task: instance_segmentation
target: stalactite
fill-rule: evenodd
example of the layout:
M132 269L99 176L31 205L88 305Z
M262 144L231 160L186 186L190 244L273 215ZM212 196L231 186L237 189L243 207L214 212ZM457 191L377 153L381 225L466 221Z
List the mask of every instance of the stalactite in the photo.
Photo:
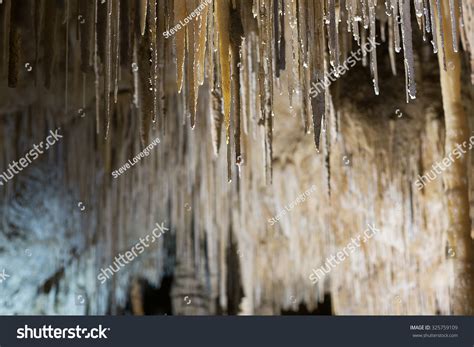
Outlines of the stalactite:
M244 34L239 12L240 8L239 9L230 11L230 42L231 66L232 88L232 94L234 102L233 112L234 116L234 134L235 156L235 161L238 166L239 170L243 160L241 149L241 91L240 70L241 62L241 50L242 38ZM276 67L277 71L280 67Z
M148 0L139 0L139 14L140 22L139 20L140 26L140 32L142 36L145 34L147 17L148 9Z
M229 27L229 5L228 0L223 0L214 2L215 9L216 23L218 39L219 65L220 69L223 104L224 120L226 135L226 142L229 143L230 135L230 120L231 98L231 78L230 65L228 59L230 50Z
M373 80L374 91L376 95L379 95L378 69L377 64L377 55L376 46L370 51L370 60L371 72ZM375 12L375 0L368 0L369 4L369 20L370 34L370 38L372 42L376 42L376 35Z
M148 27L150 39L149 49L150 53L150 72L149 89L152 93L151 94L153 107L151 116L153 124L156 123L156 119L159 113L158 108L158 85L159 81L158 70L158 63L157 30L157 15L156 0L149 0L148 13Z
M121 14L120 16L121 1L119 0L113 7L114 24L112 40L113 44L112 50L113 50L112 60L113 74L113 85L114 103L117 104L118 90L118 85L120 70L120 26Z
M397 74L395 59L394 37L394 31L399 29L398 28L396 21L396 19L394 24L394 18L389 16L388 20L389 40L388 44L389 56L391 67L392 72L395 77Z
M161 123L165 124L166 107L165 84L165 79L162 77L166 75L167 68L172 65L168 61L167 56L169 49L168 41L164 36L158 34L165 32L169 21L168 12L168 4L167 0L157 0L157 20L158 24L157 41L157 63L158 69L156 78L157 88L156 93L158 114L154 116L156 121L158 117L161 127Z
M315 15L313 26L314 24L314 36L311 40L315 43L311 47L312 67L313 71L312 76L312 80L324 84L325 74L325 65L324 32L323 9L322 4L315 3L314 11ZM318 152L320 147L321 127L325 113L326 90L321 90L316 96L311 99L314 141ZM334 62L338 62L338 58L334 58ZM336 20L334 15L333 21Z
M195 56L196 47L197 27L196 22L194 19L191 23L187 24L186 28L184 29L186 33L186 57L185 62L186 74L185 72L186 80L186 89L185 93L186 101L186 111L187 115L190 119L191 126L193 129L195 125L197 96L196 94L197 90L195 70L195 66L194 65L196 61ZM186 0L186 13L192 12L195 7L195 0Z
M414 62L413 52L412 37L411 19L410 4L410 0L401 0L400 5L400 12L402 27L403 48L404 54L406 83L406 87L407 103L411 99L416 98L416 87L415 83Z
M105 132L105 138L107 138L109 130L110 124L111 111L112 75L112 32L114 17L112 16L113 10L114 5L112 0L107 0L106 4L107 8L106 17L106 29L105 42L104 46L106 47L105 52L105 76L104 74L105 82L104 84L105 88L105 108L104 106L105 112L106 125Z
M211 103L210 107L211 111L210 113L211 117L211 136L215 155L217 155L219 151L221 142L221 131L224 118L223 110L221 89L220 88L217 81L219 75L216 73L214 76L214 81L210 99ZM215 68L219 67L216 63Z
M176 58L177 70L177 76L178 90L180 93L183 87L184 66L186 47L186 30L182 28L175 35ZM174 25L177 25L182 20L186 17L186 1L174 1Z
M437 27L437 31L439 34L440 40L438 40L434 37L433 39L438 41L438 47L441 47L441 55L443 63L443 69L446 70L446 62L445 41L445 27L441 25ZM435 13L437 18L441 18L441 14L442 12L440 0L435 0L435 8L431 10L436 12Z
M95 89L95 104L96 126L96 133L99 134L100 132L100 92L99 69L99 45L98 30L99 0L96 0L94 8L94 54L93 59L94 73L95 81L94 79Z
M70 9L70 4L69 0L66 0L65 5L66 8L65 13L65 18L64 20L66 28L65 41L65 73L64 71L65 79L65 98L64 105L65 103L64 110L65 114L69 113L68 112L69 94L69 89L68 91L69 85L69 31L70 27L69 23Z
M194 25L195 31L195 50L193 62L193 88L194 86L193 95L193 100L191 100L193 104L193 109L196 110L198 101L199 92L199 88L204 84L205 78L205 62L206 52L208 19L209 7L205 7L204 9L197 19ZM195 114L193 118L192 127L195 123Z
M399 7L397 1L398 0L391 0L392 15L393 21L394 41L395 52L399 53L401 49L400 46L400 30L399 26L401 22L400 20L399 13ZM435 0L430 0L433 1Z
M329 16L328 23L329 31L328 35L329 39L328 42L329 46L330 56L331 57L330 62L332 67L337 69L339 65L339 41L338 28L339 22L336 18L335 0L328 0L328 18ZM318 8L320 9L316 9L317 15L322 12L322 8ZM320 37L317 35L316 33L316 37Z
M308 57L307 53L308 41L307 37L308 33L307 20L308 15L307 14L307 0L298 0L297 14L298 30L298 42L294 44L299 48L298 57L299 57L298 70L298 76L297 80L299 81L301 89L303 107L302 112L302 116L304 124L304 132L308 134L309 128L309 124L307 107L308 99L308 89L306 75L306 70L308 66Z
M44 17L44 13L45 1L41 0L35 3L34 25L35 31L35 66L38 66L39 64L40 47L42 39L41 35L43 30L44 22L45 18ZM35 85L37 85L39 74L40 69L35 69Z
M145 147L148 141L151 124L153 117L154 108L153 107L153 69L151 61L151 53L150 49L151 39L150 35L143 35L138 39L137 46L137 64L138 68L137 75L138 83L137 87L138 107L140 113L141 123L141 136L142 146Z
M93 59L90 58L93 56L94 48L93 44L94 32L94 2L88 1L79 2L79 13L77 20L79 24L80 41L81 51L81 70L85 73L91 71Z
M12 4L11 9L9 29L9 54L8 77L8 86L12 88L16 87L18 83L18 76L20 68L22 39L21 26L22 15L23 15L21 6L15 6L15 4Z
M454 4L455 0L449 0L449 11L451 20L451 24L452 42L454 52L458 52L458 44L457 25L458 17L456 14L459 9Z

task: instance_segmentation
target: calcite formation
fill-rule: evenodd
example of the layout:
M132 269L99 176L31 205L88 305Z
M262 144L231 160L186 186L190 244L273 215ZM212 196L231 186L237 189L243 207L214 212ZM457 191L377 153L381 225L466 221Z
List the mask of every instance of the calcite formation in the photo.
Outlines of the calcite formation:
M1 285L0 313L120 313L130 302L134 312L142 315L141 279L159 288L165 278L173 277L172 314L226 313L273 314L302 305L314 310L329 292L334 314L472 314L474 257L470 215L472 166L469 154L453 164L441 177L418 191L412 182L459 143L468 140L474 78L474 4L467 0L40 0L4 0L0 2L0 169L4 170L52 129L61 128L65 135L61 143L0 188L0 268L11 274ZM155 223L166 223L171 231L103 285L96 279L100 269L152 230ZM314 286L307 276L363 229L370 221L382 231ZM378 43L344 74L339 73L350 55L368 42ZM315 191L274 224L267 222L313 186ZM151 153L121 175L111 174L146 148ZM334 70L336 78L315 96L312 89Z

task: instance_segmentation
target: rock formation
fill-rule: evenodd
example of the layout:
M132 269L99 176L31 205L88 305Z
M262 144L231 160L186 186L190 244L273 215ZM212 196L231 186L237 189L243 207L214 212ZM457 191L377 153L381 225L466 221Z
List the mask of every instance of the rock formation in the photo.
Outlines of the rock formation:
M473 125L474 41L474 5L468 0L107 0L0 0L0 172L9 177L0 177L0 268L10 275L0 281L0 313L5 314L149 314L279 314L290 311L315 313L330 301L332 314L473 314L474 305L474 249L471 223L473 199L473 160L468 150L419 187L420 179L471 137ZM113 264L116 256L127 252L155 229L156 222L170 229L102 283L97 279L102 270ZM376 227L376 235L360 245L319 280L313 282L310 275L366 230L368 224ZM13 175L9 168L56 129L61 129L58 142ZM147 303L155 299L161 302L151 311Z

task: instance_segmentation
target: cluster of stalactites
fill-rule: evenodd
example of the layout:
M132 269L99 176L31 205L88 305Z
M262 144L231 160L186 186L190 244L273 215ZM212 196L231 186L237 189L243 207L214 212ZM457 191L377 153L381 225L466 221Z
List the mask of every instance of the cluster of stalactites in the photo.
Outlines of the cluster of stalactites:
M328 71L337 69L353 50L351 36L360 47L369 40L379 42L375 18L381 19L380 38L384 41L387 21L389 33L389 53L395 74L394 54L403 51L405 69L407 101L416 97L412 35L412 11L425 40L431 34L434 52L444 54L444 36L452 34L453 50L459 51L459 36L468 51L473 43L473 4L462 4L460 0L449 0L450 13L442 13L441 0L370 0L159 0L117 1L113 0L22 1L4 0L0 6L2 61L7 68L9 87L17 86L26 50L34 49L34 63L42 62L40 69L46 88L52 85L54 66L65 66L65 108L68 112L68 92L72 79L67 76L72 72L84 75L79 80L92 82L95 89L94 105L83 105L95 110L97 131L107 138L120 86L128 82L133 93L132 104L140 110L142 144L146 142L151 128L160 126L168 112L166 98L175 93L184 105L185 121L193 127L199 122L197 115L200 86L206 85L207 97L201 99L209 103L211 122L211 137L216 154L221 146L221 132L225 137L229 180L235 164L239 169L246 155L242 151L242 142L248 134L248 121L261 127L266 177L271 180L272 149L274 114L274 96L281 92L280 77L284 71L288 77L288 93L291 105L298 104L306 133L313 132L315 144L319 151L322 126L327 112L326 89L312 98L311 91L313 83L323 82ZM379 94L376 48L368 54L375 94ZM450 16L451 32L447 34L436 22L440 16ZM176 85L165 77L176 68ZM72 48L80 51L79 59L69 52ZM31 32L34 45L25 45ZM440 30L440 48L435 37ZM77 70L74 64L81 64Z

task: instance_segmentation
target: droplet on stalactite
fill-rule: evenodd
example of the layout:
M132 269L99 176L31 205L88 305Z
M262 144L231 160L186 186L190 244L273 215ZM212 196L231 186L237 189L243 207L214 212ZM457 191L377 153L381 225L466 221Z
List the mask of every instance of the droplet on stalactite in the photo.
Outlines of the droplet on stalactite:
M377 95L379 95L379 91L378 82L375 78L371 80L373 81L372 82L374 87L374 93Z

